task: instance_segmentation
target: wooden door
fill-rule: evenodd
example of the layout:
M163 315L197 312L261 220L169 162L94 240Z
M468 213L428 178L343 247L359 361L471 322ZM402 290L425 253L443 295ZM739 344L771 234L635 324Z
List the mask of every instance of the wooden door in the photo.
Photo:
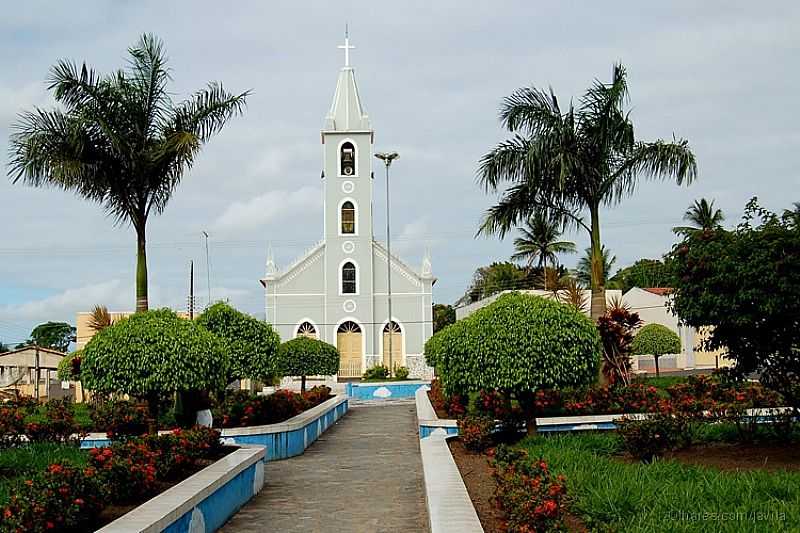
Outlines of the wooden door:
M393 372L396 368L403 365L402 333L398 324L392 321L383 328L383 364ZM392 356L390 365L389 351L390 337L391 335L391 348Z
M356 324L352 322L345 322L339 328L337 332L337 345L340 355L340 368L339 375L342 377L359 377L362 373L362 333L360 327Z

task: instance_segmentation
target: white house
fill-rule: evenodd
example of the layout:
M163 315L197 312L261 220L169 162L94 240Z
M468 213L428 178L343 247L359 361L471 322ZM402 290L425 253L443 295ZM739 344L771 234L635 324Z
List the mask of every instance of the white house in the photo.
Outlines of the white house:
M262 283L265 293L266 318L285 340L301 335L313 336L337 346L341 355L340 376L357 377L367 368L381 362L388 365L390 337L393 366L407 365L412 376L430 375L432 371L424 364L423 345L432 334L432 289L435 279L432 274L430 259L427 255L417 271L395 256L389 257L386 246L373 238L373 148L375 133L362 103L349 57L350 43L345 38L345 64L340 70L331 107L325 118L321 138L323 149L323 237L307 253L282 270L278 268L270 250ZM391 322L389 318L389 266L391 270Z
M475 302L461 306L456 309L456 320L462 319L468 316L477 310L482 308L492 303L503 294L511 292L516 292L549 298L554 298L553 292L539 289L529 289L516 291L508 290L499 292ZM622 299L622 290L606 290L606 303L609 305L616 300ZM582 294L585 304L584 311L587 316L590 314L591 290L587 289L583 289Z
M708 352L699 347L705 334L704 330L699 332L694 328L681 325L677 316L672 313L668 307L670 288L640 288L634 287L624 294L623 299L624 303L628 305L631 311L638 313L644 324L656 323L663 325L678 334L681 341L681 353L673 356L662 356L659 360L659 365L661 369L675 368L679 369L712 368L716 366L728 366L730 362L720 357L720 352ZM653 358L648 356L637 357L638 367L641 369L654 368Z

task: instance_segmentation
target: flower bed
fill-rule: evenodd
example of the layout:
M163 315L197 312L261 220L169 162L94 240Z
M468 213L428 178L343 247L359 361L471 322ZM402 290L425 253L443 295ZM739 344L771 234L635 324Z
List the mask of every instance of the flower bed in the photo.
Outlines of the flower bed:
M86 456L80 460L58 460L41 471L33 472L11 483L6 501L0 502L2 517L0 531L86 531L112 519L132 505L137 505L230 451L221 445L219 432L208 428L194 428L165 435L134 438L114 443L110 447L83 452ZM2 453L13 453L37 443L22 443Z

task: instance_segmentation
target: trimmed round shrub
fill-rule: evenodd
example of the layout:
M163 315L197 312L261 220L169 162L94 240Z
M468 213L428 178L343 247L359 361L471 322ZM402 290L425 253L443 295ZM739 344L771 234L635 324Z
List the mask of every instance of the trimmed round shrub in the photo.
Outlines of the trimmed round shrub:
M535 431L535 390L542 389L583 386L594 382L597 378L602 347L598 330L592 321L574 307L544 298L514 292L503 295L491 304L435 334L426 344L426 357L435 362L437 373L447 393L462 393L467 391L496 390L516 398L525 416L530 431Z
M235 309L226 303L219 302L206 309L197 319L197 324L220 338L226 345L230 359L229 382L239 379L251 379L269 383L279 372L276 359L280 338L270 325Z
M681 344L679 336L673 331L666 327L660 324L648 324L641 328L636 335L632 343L632 350L635 355L652 355L654 359L656 374L660 376L659 361L659 357L666 354L673 354L680 353L681 349Z
M681 349L680 338L675 332L660 324L648 324L641 328L637 333L633 341L632 346L633 352L637 355L652 355L657 357L663 355L680 353Z
M323 341L307 337L301 336L280 344L278 351L279 368L283 376L301 376L301 390L305 391L306 376L313 375L334 375L339 371L340 355L336 347Z
M225 346L219 338L193 322L179 317L171 310L162 309L138 313L119 321L97 333L84 348L81 360L81 379L84 386L90 390L112 393L123 393L148 400L151 408L151 415L156 415L158 399L177 391L191 391L195 390L218 391L223 390L227 384L229 360Z

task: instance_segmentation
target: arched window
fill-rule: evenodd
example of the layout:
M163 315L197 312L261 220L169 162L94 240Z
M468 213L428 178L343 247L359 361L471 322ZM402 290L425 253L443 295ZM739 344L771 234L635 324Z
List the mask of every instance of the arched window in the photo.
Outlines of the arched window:
M402 331L400 327L396 322L392 321L387 323L384 327L383 332L386 333L401 333Z
M356 234L356 220L355 205L350 201L345 201L341 207L341 234Z
M315 326L309 322L305 321L298 326L296 337L300 337L317 338L317 334Z
M360 333L361 329L359 325L352 321L345 321L337 328L337 333Z
M355 165L355 159L356 155L354 146L350 141L342 143L340 150L340 174L346 176L354 176L356 168Z
M357 273L355 265L351 262L347 261L341 268L341 288L342 294L357 294Z

